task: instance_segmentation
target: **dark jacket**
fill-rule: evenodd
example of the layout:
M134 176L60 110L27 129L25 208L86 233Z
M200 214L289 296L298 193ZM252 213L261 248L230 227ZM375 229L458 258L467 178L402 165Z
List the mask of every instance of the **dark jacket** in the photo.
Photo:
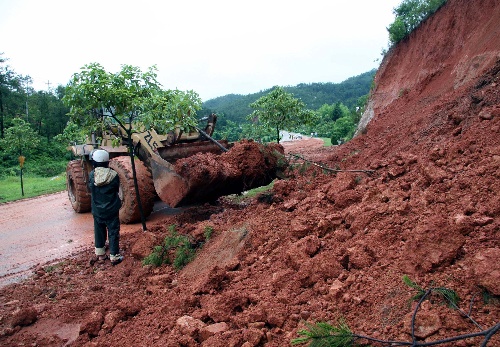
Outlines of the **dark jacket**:
M95 168L89 175L89 181L88 185L91 193L91 206L93 215L99 218L108 219L116 217L121 207L121 201L118 194L119 188L119 178L114 170L107 168ZM94 171L99 170L97 174ZM95 184L97 180L97 185Z

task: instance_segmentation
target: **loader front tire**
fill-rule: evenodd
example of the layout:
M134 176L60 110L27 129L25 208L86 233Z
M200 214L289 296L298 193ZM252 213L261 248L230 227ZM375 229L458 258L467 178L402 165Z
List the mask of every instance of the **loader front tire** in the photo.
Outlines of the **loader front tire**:
M68 163L66 171L67 177L67 186L68 196L71 204L74 210L78 213L83 213L91 211L91 196L90 192L86 183L87 182L81 160L73 160Z
M110 160L109 167L117 172L120 180L120 187L119 194L122 201L122 206L119 213L120 222L126 224L137 222L141 220L141 217L133 179L133 174L131 160L129 156L122 156ZM138 160L134 160L135 165L140 196L143 210L145 217L149 216L153 209L155 197L155 190L151 174L143 164Z

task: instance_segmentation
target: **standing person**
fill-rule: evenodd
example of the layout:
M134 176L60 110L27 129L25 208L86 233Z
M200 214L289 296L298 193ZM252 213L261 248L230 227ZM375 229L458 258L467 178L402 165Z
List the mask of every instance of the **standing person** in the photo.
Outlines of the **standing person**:
M119 252L119 244L120 230L119 211L121 207L121 201L118 194L119 190L119 178L117 172L109 168L109 153L104 149L94 150L91 154L91 158L94 169L90 172L88 185L91 193L91 206L94 222L95 257L91 261L92 266L96 262L103 262L107 259L105 245L106 240L108 235L109 241L110 259L112 265L116 265L123 261L123 257Z

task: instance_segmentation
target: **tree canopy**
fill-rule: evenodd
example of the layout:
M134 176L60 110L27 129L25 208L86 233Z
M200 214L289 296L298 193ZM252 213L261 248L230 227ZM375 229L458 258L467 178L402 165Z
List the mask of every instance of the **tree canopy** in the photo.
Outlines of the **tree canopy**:
M5 124L5 120L9 111L8 109L15 103L16 107L19 103L19 98L17 98L15 92L20 90L22 88L21 83L21 76L17 75L9 66L5 64L8 59L3 57L3 53L0 53L0 138L4 137ZM17 100L13 100L14 97Z
M156 67L150 67L146 72L142 72L140 68L129 65L123 65L120 71L116 73L107 72L99 63L92 63L83 67L81 72L74 74L66 89L66 94L63 100L71 109L69 113L72 122L90 130L94 130L100 127L103 122L109 121L108 116L118 123L124 130L130 130L129 124L133 123L137 127L143 126L147 128L155 127L159 132L173 130L177 125L182 128L196 126L195 114L197 110L201 108L201 101L196 93L191 91L187 92L167 90L163 90L157 80Z
M4 138L0 140L0 146L8 153L14 156L23 156L28 154L32 151L39 145L40 141L39 137L33 130L29 124L22 119L16 118L12 120L13 125L6 129Z
M391 44L395 44L404 39L405 38L426 19L438 10L442 6L446 3L447 0L403 0L398 7L394 8L393 13L396 15L395 20L387 29L389 33L389 39Z
M276 86L270 93L253 102L250 106L255 109L247 118L253 121L258 122L264 126L275 130L277 135L276 139L279 144L280 140L279 133L280 130L291 130L298 126L311 123L315 119L315 114L312 110L305 109L305 105L300 99L294 98L292 94L284 91L282 87Z

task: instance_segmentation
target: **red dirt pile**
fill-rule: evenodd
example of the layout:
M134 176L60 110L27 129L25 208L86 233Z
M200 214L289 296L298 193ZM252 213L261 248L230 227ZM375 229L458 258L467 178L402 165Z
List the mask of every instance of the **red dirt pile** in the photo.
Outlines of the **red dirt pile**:
M154 226L146 233L139 231L122 239L125 261L116 267L106 264L89 268L87 254L47 267L38 268L33 278L0 290L0 345L75 346L208 346L269 347L288 346L305 322L334 321L342 316L354 332L380 339L411 341L411 321L416 303L408 300L417 293L401 281L405 274L422 287L439 286L455 290L462 300L458 305L485 330L500 321L500 92L500 2L491 0L449 0L445 6L387 55L376 77L376 85L371 102L372 119L357 138L339 147L304 149L298 147L314 140L282 144L287 152L298 152L331 168L373 170L372 174L343 172L335 173L304 164L291 171L289 179L277 181L272 191L241 203L224 197L215 205L193 207ZM449 309L435 296L424 302L415 320L415 338L428 341L480 331L458 311ZM178 273L169 266L154 268L141 266L141 259L164 238L170 224L200 247L194 260ZM456 341L443 346L480 346L481 338ZM500 345L498 331L487 346Z
M244 191L271 183L279 170L279 160L283 160L284 150L280 144L261 145L253 141L244 140L234 144L229 151L219 155L208 153L201 153L179 160L175 164L175 172L186 181L186 193L181 201L173 203L169 202L171 206L188 203L212 201L221 196L232 194L238 194Z

